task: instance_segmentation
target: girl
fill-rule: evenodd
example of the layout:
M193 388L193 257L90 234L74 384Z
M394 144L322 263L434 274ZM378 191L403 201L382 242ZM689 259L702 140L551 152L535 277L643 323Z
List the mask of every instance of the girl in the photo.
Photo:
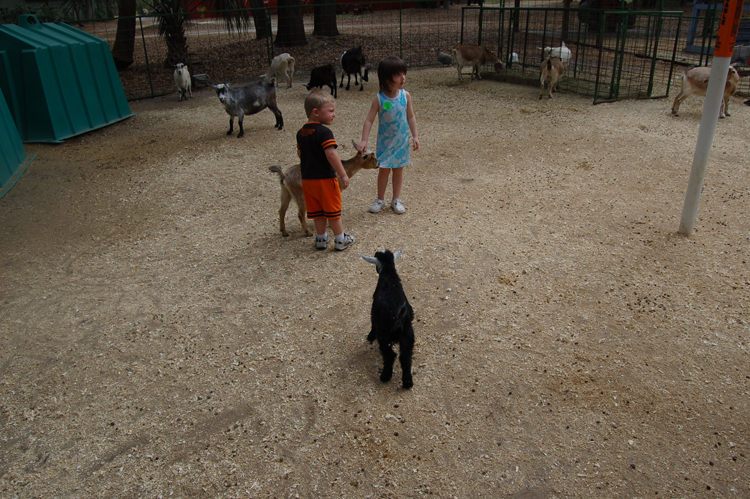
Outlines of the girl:
M377 72L380 84L380 91L375 97L363 127L362 139L356 149L363 153L367 149L368 137L376 115L379 121L377 143L377 158L380 164L377 185L377 198L369 212L378 213L385 204L384 199L389 177L393 171L392 190L392 210L400 215L406 211L400 199L403 180L403 167L411 163L410 156L408 130L412 134L414 151L419 150L419 142L416 119L413 109L410 93L403 89L407 70L405 63L398 57L388 57L380 61Z

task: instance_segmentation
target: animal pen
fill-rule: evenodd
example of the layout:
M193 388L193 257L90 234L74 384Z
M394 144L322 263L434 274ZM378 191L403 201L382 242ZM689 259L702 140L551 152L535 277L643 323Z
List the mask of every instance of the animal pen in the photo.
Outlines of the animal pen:
M208 75L195 85L232 81L238 83L256 79L267 70L270 60L280 53L289 52L296 58L297 83L306 78L312 68L333 62L339 75L342 51L362 45L369 65L373 67L385 56L398 55L411 67L437 66L437 49L447 52L461 43L483 44L509 64L502 73L482 72L487 76L506 81L538 85L539 66L543 58L543 46L559 46L563 40L572 52L572 58L559 85L560 90L591 96L596 103L625 99L668 97L671 84L689 66L711 63L709 53L716 27L715 18L690 18L690 10L629 10L623 1L621 10L563 7L563 2L537 1L519 1L510 7L502 0L497 3L486 2L481 6L451 5L446 9L442 3L428 2L413 3L391 2L339 4L336 19L339 36L327 37L313 36L313 5L303 4L302 8L306 39L303 44L293 47L276 47L273 40L277 31L277 7L264 9L273 37L258 39L251 21L246 30L228 31L216 12L202 12L184 26L190 57L188 63L192 74ZM129 100L168 94L175 91L171 67L164 64L167 52L165 42L158 34L158 17L151 15L137 16L136 50L133 65L119 73ZM113 44L116 31L116 19L84 21L83 29ZM446 69L446 82L456 77L455 65L452 72ZM750 93L747 82L742 81L740 94ZM741 76L748 74L746 68L738 68ZM706 47L696 53L695 45ZM517 53L517 63L510 57Z

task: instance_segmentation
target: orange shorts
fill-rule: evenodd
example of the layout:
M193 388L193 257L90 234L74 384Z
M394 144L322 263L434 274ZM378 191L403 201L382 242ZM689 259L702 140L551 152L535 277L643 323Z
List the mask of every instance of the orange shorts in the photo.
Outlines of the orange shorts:
M341 217L342 209L341 194L337 177L327 179L303 179L302 183L308 219L315 219L319 218L332 219L337 219Z

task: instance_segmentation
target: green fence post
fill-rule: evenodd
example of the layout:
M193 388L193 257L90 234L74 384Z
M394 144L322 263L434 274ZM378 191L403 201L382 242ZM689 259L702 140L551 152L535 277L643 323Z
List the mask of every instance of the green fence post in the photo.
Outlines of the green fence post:
M142 16L138 16L141 31L144 54L147 74L151 91L151 98L155 97L153 86L152 77L150 70L146 44L143 30L142 21Z
M464 34L465 8L462 7L461 12L461 21L460 40L460 44L464 44Z
M596 104L598 99L599 91L599 85L602 62L603 54L603 43L605 31L606 19L606 14L602 13L601 18L602 22L599 28L599 32L596 45L599 50L596 76L595 81L594 100L594 104Z
M403 61L403 30L402 25L403 11L402 2L399 2L399 51L400 57Z
M265 19L267 31L266 43L268 62L269 60L269 65L273 58L273 40L272 23L271 19L270 10L266 7L264 7L265 11Z
M675 60L679 42L679 36L676 36L675 39L670 67L667 84L667 90L666 94L669 95L674 69ZM678 17L677 32L679 34L681 27L681 23L683 14L681 12Z
M484 3L482 2L481 1L479 9L478 30L478 39L477 43L478 45L482 45L482 41L483 21L483 13L484 9L483 7Z
M656 22L656 32L654 36L653 54L652 59L649 79L649 83L647 91L647 95L650 99L652 97L653 87L653 82L658 54L658 48L660 39L660 35L663 24L663 17L661 12L659 12Z

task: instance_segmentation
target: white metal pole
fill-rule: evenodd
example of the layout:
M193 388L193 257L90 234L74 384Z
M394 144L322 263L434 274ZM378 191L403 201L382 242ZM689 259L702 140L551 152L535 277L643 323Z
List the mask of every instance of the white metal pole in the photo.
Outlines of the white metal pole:
M712 63L703 111L691 173L685 198L679 230L681 234L689 235L693 230L696 218L708 160L716 128L729 68L731 57L714 57Z

